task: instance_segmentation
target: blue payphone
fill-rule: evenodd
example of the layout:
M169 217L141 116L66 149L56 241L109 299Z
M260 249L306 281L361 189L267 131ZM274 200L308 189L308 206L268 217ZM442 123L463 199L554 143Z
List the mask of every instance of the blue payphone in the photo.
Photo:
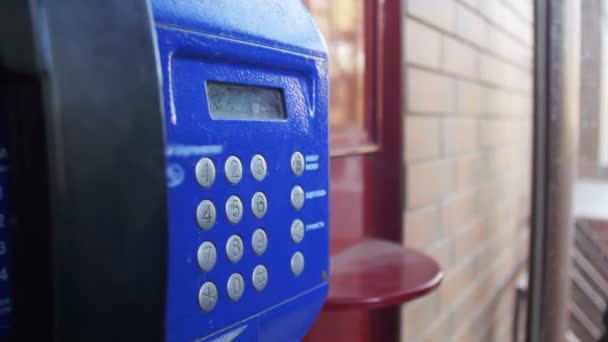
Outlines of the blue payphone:
M167 318L167 341L190 341L207 338L221 340L227 336L242 336L243 340L279 341L298 340L305 334L319 312L327 292L328 280L328 90L327 57L323 41L308 12L300 1L152 1L162 75L165 118L169 227Z
M0 340L116 341L298 341L305 335L321 309L329 287L329 232L328 65L325 44L309 13L300 0L147 0L108 0L98 3L64 0L29 2L9 0L0 7L0 31Z

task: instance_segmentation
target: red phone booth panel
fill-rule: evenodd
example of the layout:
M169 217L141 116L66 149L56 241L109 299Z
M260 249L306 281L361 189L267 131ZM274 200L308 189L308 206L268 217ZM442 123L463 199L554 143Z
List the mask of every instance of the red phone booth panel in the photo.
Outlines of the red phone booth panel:
M401 117L401 12L399 0L305 0L326 40L330 57L331 193L330 216L331 221L330 240L331 247L330 293L322 313L304 341L311 342L393 340L398 338L398 305L430 291L440 284L442 275L436 262L423 254L401 247L402 188L401 173L402 154Z

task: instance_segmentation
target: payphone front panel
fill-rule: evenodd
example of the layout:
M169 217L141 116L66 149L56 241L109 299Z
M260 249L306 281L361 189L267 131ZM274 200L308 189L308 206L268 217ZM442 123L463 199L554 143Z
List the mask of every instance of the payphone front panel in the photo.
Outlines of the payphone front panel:
M328 215L329 191L327 58L322 40L301 1L276 1L263 2L235 1L218 3L214 1L153 2L153 7L162 75L165 118L169 230L168 282L166 331L167 341L187 341L229 338L281 341L300 340L316 317L328 292Z

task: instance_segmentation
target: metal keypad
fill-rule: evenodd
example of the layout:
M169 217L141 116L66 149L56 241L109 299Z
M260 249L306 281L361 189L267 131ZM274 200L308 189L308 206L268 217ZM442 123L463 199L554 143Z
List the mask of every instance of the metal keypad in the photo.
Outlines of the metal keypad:
M217 303L218 295L216 286L211 282L205 282L201 287L199 291L198 298L200 308L204 311L208 312L212 311L215 307Z
M237 273L233 273L229 278L227 284L227 292L230 299L234 301L238 301L242 296L244 292L245 288L245 283L243 277Z
M231 223L237 223L241 220L243 213L243 205L239 197L235 195L231 195L228 199L225 206L225 210L227 218Z
M304 235L304 231L305 231L303 222L299 219L295 219L292 223L290 231L292 239L295 243L300 243L303 239Z
M301 176L304 171L305 167L305 160L303 155L299 152L294 152L291 158L290 165L291 163L291 169L293 173L297 176Z
M302 187L298 185L297 185L295 186L294 186L291 192L290 197L292 206L296 209L301 209L304 203L304 200L305 196L304 191Z
M242 258L243 254L244 247L242 239L237 235L231 235L226 244L226 254L229 260L233 263L237 263Z
M204 271L210 271L214 267L217 260L217 252L214 244L209 241L204 241L199 247L197 254L197 260L200 268Z
M268 238L266 233L263 229L259 228L253 233L251 242L252 244L252 248L255 254L258 255L262 255L266 251L268 243Z
M261 192L256 192L252 198L251 202L251 206L253 214L258 218L261 218L266 214L268 206L268 202L266 196Z
M293 275L297 277L301 274L304 268L304 255L300 252L298 251L292 255L291 262L290 262Z
M266 287L268 280L268 272L265 266L261 265L259 265L254 268L252 275L252 280L253 286L257 291L261 291Z
M241 162L238 157L234 156L230 156L226 161L224 166L224 170L226 178L231 184L235 184L239 183L242 178L243 172L243 168Z
M202 229L207 230L211 228L215 224L216 220L216 210L214 205L211 201L207 200L202 200L198 206L196 212L197 223Z
M266 177L267 171L267 166L266 161L262 155L258 154L256 154L252 159L250 165L251 172L253 176L257 181L261 181Z
M242 229L247 227L239 226L248 209L241 199L248 195L240 192L238 186L229 191L234 193L227 197L225 204L225 213L227 222L236 225L236 229L241 229L238 234L231 234L225 242L225 256L218 254L217 246L221 246L223 242L204 240L199 246L197 252L197 260L200 271L212 274L219 258L225 257L236 267L247 265L241 261L247 255L244 237L250 237L252 254L262 263L268 247L268 232L263 228L256 228L251 235ZM255 293L263 291L268 286L269 276L269 270L264 264L257 264L253 270L244 270L233 273L226 279L226 294L233 302L240 301L248 285L255 289ZM206 191L217 182L215 165L210 158L203 157L196 163L195 174L197 183ZM207 199L200 202L197 208L197 221L200 227L207 231L217 223L216 207L212 201ZM199 290L199 305L204 312L211 312L222 295L218 293L215 282L205 282ZM225 182L231 185L237 185L243 181L243 168L240 159L233 154L224 161ZM264 225L264 218L268 211L268 199L263 187L251 195L250 208L253 217ZM263 181L268 176L268 169L265 157L260 154L256 154L251 157L249 170L253 179L257 182ZM305 194L304 189L299 185L294 185L290 191L290 202L293 212L297 213L304 206ZM298 245L303 241L305 233L305 226L301 218L294 218L290 227L290 236L293 243ZM305 159L301 152L296 152L291 155L289 168L295 177L301 176L305 169ZM304 271L304 255L299 251L295 251L289 260L291 273L297 277ZM243 275L250 275L251 283L246 282ZM257 187L261 187L265 183L257 183Z
M215 166L212 161L208 158L201 158L197 163L195 167L195 172L196 178L199 184L200 185L205 188L209 188L214 182L216 174Z

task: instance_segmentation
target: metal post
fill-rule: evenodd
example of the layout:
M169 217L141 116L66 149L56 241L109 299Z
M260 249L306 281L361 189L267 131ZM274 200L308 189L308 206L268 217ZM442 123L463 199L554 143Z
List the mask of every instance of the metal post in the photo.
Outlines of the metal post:
M528 311L527 341L564 341L568 323L568 304L570 297L570 282L569 277L572 222L572 197L577 151L579 94L580 22L580 0L535 0L535 40L534 139L532 223L530 257L530 297Z

